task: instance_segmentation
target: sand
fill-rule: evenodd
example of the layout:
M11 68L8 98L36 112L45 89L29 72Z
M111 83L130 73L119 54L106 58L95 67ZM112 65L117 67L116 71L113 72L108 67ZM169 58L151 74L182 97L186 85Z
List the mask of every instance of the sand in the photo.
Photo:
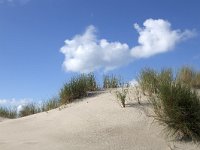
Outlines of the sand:
M0 123L0 150L171 150L169 149L178 150L195 150L200 149L198 146L190 142L184 143L186 142L171 141L165 137L162 131L163 127L153 122L153 118L149 117L148 116L150 108L149 104L144 101L142 105L138 105L134 98L129 100L126 108L122 108L113 93L106 92L93 97L86 98L81 101L67 105L66 108L57 109L26 117L12 120L5 120Z
M0 117L0 122L5 121L3 120L8 120L6 118Z

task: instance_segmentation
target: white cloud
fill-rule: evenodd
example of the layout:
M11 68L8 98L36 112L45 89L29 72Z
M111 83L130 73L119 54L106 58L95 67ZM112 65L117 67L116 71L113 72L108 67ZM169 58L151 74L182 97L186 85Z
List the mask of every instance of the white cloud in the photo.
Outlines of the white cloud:
M135 79L131 79L133 80L129 81L129 84L132 86L138 86L138 81Z
M20 105L17 107L17 114L21 113L19 112L22 111L24 106L26 105L24 104Z
M17 100L14 98L10 99L0 99L0 106L5 107L6 107L10 108L8 107L15 108L17 109L17 113L18 113L22 110L25 105L33 101L30 99L25 99L27 98L23 99Z
M13 107L18 107L19 105L23 105L28 103L32 101L31 99L23 99L17 100L14 98L12 99L0 99L0 106L6 106L10 107L8 106Z
M186 30L182 32L179 30L172 30L171 28L171 24L167 21L160 19L156 20L150 19L148 19L143 23L144 27L145 28L141 28L138 24L134 24L134 28L138 31L139 35L138 41L139 45L135 47L132 48L131 53L133 57L138 58L146 58L157 54L166 52L171 50L175 47L177 43L183 40L185 40L194 36L195 35L194 31Z
M118 42L109 42L105 39L98 40L95 35L96 31L95 27L90 25L82 35L76 35L73 39L65 41L65 45L62 47L60 51L65 55L65 60L63 64L64 67L66 71L83 72L89 72L102 68L105 70L111 70L126 64L130 61L129 47L127 44Z
M142 28L137 24L134 25L135 29L138 31L139 35L138 41L139 45L132 48L129 48L128 44L119 42L110 42L105 39L100 39L100 40L96 38L96 30L94 26L89 26L83 34L74 36L72 39L67 39L64 46L59 50L65 55L65 59L63 65L65 71L69 71L85 73L93 71L98 69L102 69L106 71L114 69L127 64L136 59L142 58L146 58L157 54L166 52L172 50L176 45L178 43L189 38L193 37L195 33L194 31L186 30L182 32L179 30L171 30L171 24L167 21L161 19L155 20L151 19L147 19L144 23L144 28Z

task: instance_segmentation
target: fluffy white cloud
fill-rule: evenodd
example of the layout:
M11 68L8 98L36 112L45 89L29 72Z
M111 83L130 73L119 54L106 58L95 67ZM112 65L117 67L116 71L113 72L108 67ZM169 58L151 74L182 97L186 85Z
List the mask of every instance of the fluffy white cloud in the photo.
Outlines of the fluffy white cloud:
M133 80L129 81L130 86L138 86L138 81L135 79L131 79Z
M186 30L182 32L179 30L171 30L171 24L167 21L161 19L155 20L151 19L147 19L144 23L144 28L142 28L137 24L134 25L135 29L138 31L139 35L138 41L139 45L131 48L129 48L128 44L124 43L116 42L110 42L105 39L100 39L100 40L96 38L96 30L94 26L89 26L83 34L74 36L72 39L67 39L64 46L59 50L65 55L65 59L63 64L65 71L69 71L85 73L93 71L98 69L102 69L106 71L114 69L129 63L135 59L142 58L146 58L157 54L166 52L172 50L176 45L179 42L194 36L194 31Z
M129 47L127 44L118 42L109 42L105 39L98 40L95 34L96 30L94 26L89 26L86 30L82 35L76 35L73 39L65 41L65 45L62 47L60 51L65 55L65 60L63 64L64 67L66 71L83 72L89 72L102 68L105 70L109 70L114 69L125 64L129 63L130 60Z
M195 33L193 32L195 31L186 30L182 32L179 30L172 30L171 28L171 24L167 21L160 19L156 20L150 19L148 19L143 23L144 27L145 28L141 28L138 24L134 24L134 28L138 31L139 35L138 41L139 45L135 47L132 48L131 53L133 57L138 58L145 58L161 53L169 51L173 49L177 43L183 40L193 37Z

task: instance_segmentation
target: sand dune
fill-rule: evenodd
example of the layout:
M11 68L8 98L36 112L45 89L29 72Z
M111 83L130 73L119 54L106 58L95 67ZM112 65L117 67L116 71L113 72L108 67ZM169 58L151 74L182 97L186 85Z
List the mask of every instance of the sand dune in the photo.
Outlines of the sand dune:
M3 120L8 120L6 118L0 117L0 122L5 121Z
M148 111L150 106L144 102L142 106L138 105L135 100L129 100L128 104L126 108L121 108L114 95L106 91L105 93L92 97L84 99L76 103L71 104L62 109L56 109L51 111L38 114L18 119L10 120L5 120L0 123L0 150L168 150L172 149L191 150L195 150L200 148L190 142L186 143L171 141L169 139L165 138L162 132L162 127L154 123L152 125L153 119L147 116Z

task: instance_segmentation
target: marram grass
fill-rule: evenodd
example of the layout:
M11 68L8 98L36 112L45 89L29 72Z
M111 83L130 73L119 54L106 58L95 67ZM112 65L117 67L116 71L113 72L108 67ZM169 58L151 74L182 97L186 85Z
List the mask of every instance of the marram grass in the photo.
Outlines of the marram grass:
M154 107L154 111L155 115L154 117L157 121L165 126L169 134L170 135L178 137L185 138L185 137L190 138L195 142L199 142L200 140L200 100L196 92L191 89L188 87L179 83L171 82L165 82L161 83L159 87L159 91L156 97L151 97L150 100L152 103Z
M149 93L149 101L153 106L154 116L153 114L154 119L158 121L158 122L166 127L167 135L177 137L183 139L189 138L196 142L200 142L200 99L196 92L191 87L191 81L194 81L194 77L192 72L188 70L183 73L179 73L174 75L171 69L166 69L159 72L149 69L142 71L141 75L139 78L139 83L143 91Z
M0 108L0 117L7 118L8 118L12 119L17 117L17 109L15 108L1 107Z
M93 91L97 90L97 86L95 78L96 77L92 74L84 75L86 74L81 74L81 75L74 77L69 81L69 83L64 84L64 85L59 94L60 98L60 100L61 104L65 104L73 102L76 99L82 98L87 96L87 92L89 91Z

